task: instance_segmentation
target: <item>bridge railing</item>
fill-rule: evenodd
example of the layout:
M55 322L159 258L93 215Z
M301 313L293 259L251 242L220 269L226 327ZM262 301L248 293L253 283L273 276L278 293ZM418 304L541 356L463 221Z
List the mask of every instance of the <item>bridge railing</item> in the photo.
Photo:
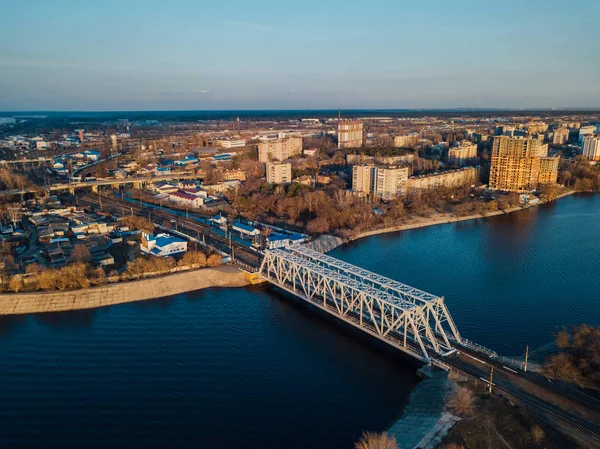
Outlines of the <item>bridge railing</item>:
M490 349L469 340L465 338L461 338L461 342L459 344L476 351L479 352L486 354L490 357L493 358L498 358L498 354L494 351Z

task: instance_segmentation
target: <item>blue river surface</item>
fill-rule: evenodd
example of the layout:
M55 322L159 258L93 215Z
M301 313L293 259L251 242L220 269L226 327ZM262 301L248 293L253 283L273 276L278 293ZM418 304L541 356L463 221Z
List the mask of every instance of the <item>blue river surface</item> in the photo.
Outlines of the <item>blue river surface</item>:
M416 382L416 363L297 301L267 288L210 289L172 297L93 310L64 313L0 317L0 447L106 447L315 448L350 447L363 430L383 430L401 413ZM600 195L578 195L513 214L371 237L335 249L331 255L444 297L460 331L466 337L506 355L519 355L527 344L535 351L548 345L557 326L583 323L600 325Z

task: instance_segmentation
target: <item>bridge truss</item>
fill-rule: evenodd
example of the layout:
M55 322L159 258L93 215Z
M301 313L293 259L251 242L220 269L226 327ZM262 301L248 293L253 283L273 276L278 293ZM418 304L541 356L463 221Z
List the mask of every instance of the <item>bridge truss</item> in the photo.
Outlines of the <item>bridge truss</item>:
M426 363L444 364L438 358L454 350L450 342L461 343L462 339L444 303L443 297L436 296L299 245L279 249L267 250L259 271L262 277L278 287L296 296Z

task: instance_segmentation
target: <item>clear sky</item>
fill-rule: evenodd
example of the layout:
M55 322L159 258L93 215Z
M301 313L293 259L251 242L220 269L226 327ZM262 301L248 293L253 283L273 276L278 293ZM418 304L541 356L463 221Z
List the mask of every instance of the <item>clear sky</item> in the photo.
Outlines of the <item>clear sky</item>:
M519 107L600 107L600 0L412 0L305 0L301 1L229 0L0 0L0 110L87 110L260 109Z

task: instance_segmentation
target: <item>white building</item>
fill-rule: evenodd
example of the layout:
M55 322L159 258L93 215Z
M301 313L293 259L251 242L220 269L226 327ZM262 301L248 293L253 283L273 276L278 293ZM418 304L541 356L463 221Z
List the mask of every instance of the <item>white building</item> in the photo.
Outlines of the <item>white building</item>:
M582 126L579 130L579 143L582 143L584 138L588 136L592 136L595 134L596 130L596 126L594 125L590 125L586 126Z
M353 166L353 175L352 190L356 192L367 193L379 198L386 200L390 200L399 196L406 194L407 189L408 171L408 167L379 167L372 165Z
M165 257L179 255L185 253L187 250L187 241L181 238L164 233L158 234L158 235L143 233L140 247L143 252L158 257Z
M168 197L169 201L176 203L180 205L183 205L191 207L198 208L202 207L204 203L203 197L183 192L184 191L178 191L169 193Z
M588 136L584 137L583 142L583 156L587 158L588 160L592 161L596 161L600 160L600 135L595 137L593 136Z

